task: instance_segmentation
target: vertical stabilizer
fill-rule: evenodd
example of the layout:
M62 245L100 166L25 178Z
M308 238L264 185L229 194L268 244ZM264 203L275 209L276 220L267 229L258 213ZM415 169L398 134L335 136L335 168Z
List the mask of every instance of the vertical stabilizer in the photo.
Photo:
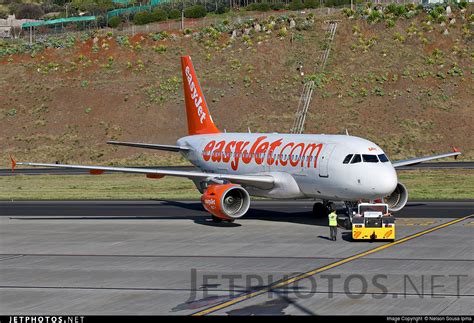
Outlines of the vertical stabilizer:
M215 125L209 112L208 107L201 89L190 57L188 56L182 56L181 59L183 82L188 128L189 135L216 133L220 132Z

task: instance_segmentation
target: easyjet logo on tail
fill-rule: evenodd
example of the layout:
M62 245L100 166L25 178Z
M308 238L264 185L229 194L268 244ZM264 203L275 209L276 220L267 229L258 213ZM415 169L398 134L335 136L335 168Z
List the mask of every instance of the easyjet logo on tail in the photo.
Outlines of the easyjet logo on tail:
M191 94L191 98L194 102L195 107L197 111L201 125L204 121L206 117L206 113L203 111L202 104L203 101L201 96L199 95L191 73L190 68L191 67L187 66L185 68L186 79L187 77L189 89Z
M207 106L206 101L198 80L190 56L181 56L181 67L186 112L188 127L188 135L197 135L215 133L220 133L219 129L214 125L212 118Z

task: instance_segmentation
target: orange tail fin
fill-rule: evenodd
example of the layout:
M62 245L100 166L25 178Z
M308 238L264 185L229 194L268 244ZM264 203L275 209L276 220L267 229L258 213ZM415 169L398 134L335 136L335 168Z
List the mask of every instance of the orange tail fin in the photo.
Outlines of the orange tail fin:
M184 92L189 135L203 134L216 133L220 132L214 123L210 114L198 80L190 56L182 56L181 59Z

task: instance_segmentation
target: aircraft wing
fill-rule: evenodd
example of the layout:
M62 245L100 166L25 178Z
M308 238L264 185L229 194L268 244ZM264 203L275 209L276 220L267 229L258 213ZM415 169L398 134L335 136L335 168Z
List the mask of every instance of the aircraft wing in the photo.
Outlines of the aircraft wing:
M126 142L112 141L108 141L107 144L116 145L126 146L140 148L152 149L168 151L177 152L184 151L188 151L189 149L188 147L169 145L152 144L142 143Z
M392 164L395 168L403 166L415 165L424 162L436 159L444 158L449 157L456 156L461 154L461 152L454 148L454 152L448 153L429 156L416 158L409 159L392 162Z
M100 174L106 171L115 172L132 173L136 173L148 175L152 178L154 174L158 178L162 176L171 176L184 177L190 179L220 179L227 180L233 183L257 187L263 189L272 189L274 182L274 178L270 175L259 175L257 174L241 175L209 173L194 171L165 170L161 169L148 169L138 168L118 167L96 166L71 165L59 164L36 163L24 162L17 162L12 159L12 171L16 165L34 166L45 167L53 167L77 169L89 169L91 174Z

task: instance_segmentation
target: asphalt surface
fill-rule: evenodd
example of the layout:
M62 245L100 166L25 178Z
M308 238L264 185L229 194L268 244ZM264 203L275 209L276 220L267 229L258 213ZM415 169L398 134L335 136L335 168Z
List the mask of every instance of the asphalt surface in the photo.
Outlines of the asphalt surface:
M307 201L254 201L248 216L233 223L214 224L197 201L74 201L15 202L1 201L0 209L0 315L22 314L112 314L116 315L139 314L283 315L327 314L390 315L473 315L474 287L474 217L463 218L474 213L474 201L456 202L411 202L397 215L396 242L352 242L349 231L339 229L337 242L328 241L327 220L311 217L311 204ZM280 282L277 287L269 287L276 281Z
M12 173L11 169L0 169L0 176L10 176L19 174L30 175L44 175L48 174L53 175L82 175L90 173L86 170L77 169L45 168L19 168L21 167L15 169L15 173ZM474 162L437 162L435 163L423 163L412 166L407 166L396 168L399 170L422 169L474 169ZM156 166L154 167L137 167L135 168L152 169L157 168L171 170L179 170L190 171L197 170L197 168L190 166ZM111 172L105 172L105 174L111 174Z
M199 201L148 200L144 201L91 201L0 201L0 216L10 216L55 217L59 216L67 218L76 217L115 219L187 219L199 221L209 218ZM314 221L312 214L312 208L313 202L308 200L298 201L291 200L261 201L252 201L250 209L244 218L237 220L244 223L248 219L269 221L310 222ZM474 214L474 201L413 201L408 203L404 209L395 215L399 218L454 218Z

